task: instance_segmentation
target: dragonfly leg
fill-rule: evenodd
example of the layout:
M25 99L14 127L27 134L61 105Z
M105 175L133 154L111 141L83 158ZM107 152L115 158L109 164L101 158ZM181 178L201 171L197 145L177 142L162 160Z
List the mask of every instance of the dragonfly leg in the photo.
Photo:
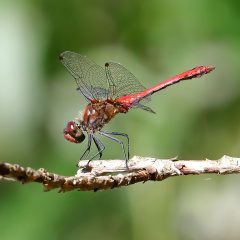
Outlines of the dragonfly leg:
M80 158L78 162L79 164L80 160L82 160L83 158L87 158L87 157L89 154L91 146L92 140L92 136L90 133L88 136L88 145L86 149ZM77 165L78 167L78 164Z
M129 160L130 156L130 146L129 139L128 135L124 133L113 132L101 131L107 134L114 135L119 135L127 138L128 153L128 157L127 160Z
M98 148L98 152L92 157L88 160L86 167L87 167L92 159L94 159L99 153L99 160L102 156L102 152L105 148L105 147L101 141L93 134L92 136L95 144L96 144L97 148Z
M100 148L98 141L94 138L93 139L95 144L98 150L99 156L98 160L100 160L102 156L101 146Z
M128 135L124 133L110 132L102 131L98 131L99 134L107 137L119 143L120 144L121 144L123 151L125 159L126 165L127 170L129 171L128 165L127 162L129 159L129 139ZM128 158L126 155L125 149L124 145L122 141L114 137L110 136L111 135L120 135L126 137L128 142Z

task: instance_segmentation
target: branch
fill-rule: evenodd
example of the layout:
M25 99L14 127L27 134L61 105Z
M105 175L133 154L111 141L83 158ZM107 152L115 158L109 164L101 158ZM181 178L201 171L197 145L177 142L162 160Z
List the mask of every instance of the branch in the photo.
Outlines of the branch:
M161 181L169 177L192 174L192 175L209 173L226 174L240 173L240 158L236 158L225 156L218 160L177 160L176 158L165 160L160 159L139 157L135 156L134 158L130 159L128 163L129 167L129 172L123 174L126 170L125 162L121 160L101 160L91 161L88 167L86 168L87 161L81 161L76 175L69 177L47 172L45 169L41 168L37 170L30 168L24 168L16 164L12 165L12 164L0 162L0 181L18 181L23 183L34 182L42 183L44 187L44 191L49 191L56 188L60 188L59 192L64 192L77 189L81 191L92 191L111 189L126 186L140 182L145 182L149 180L157 181ZM109 174L114 173L114 176Z

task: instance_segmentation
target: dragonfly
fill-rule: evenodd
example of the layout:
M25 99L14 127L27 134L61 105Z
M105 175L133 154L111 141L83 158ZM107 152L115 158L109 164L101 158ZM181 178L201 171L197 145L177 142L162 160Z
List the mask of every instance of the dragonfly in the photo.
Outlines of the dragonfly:
M92 142L96 145L97 151L88 161L86 167L88 167L91 160L98 156L98 160L102 158L102 153L105 148L104 144L99 139L96 135L96 133L111 139L119 143L122 147L127 169L128 171L128 162L130 154L129 147L129 136L125 133L104 131L101 129L119 113L127 113L132 108L138 108L152 113L156 113L152 109L144 105L147 102L151 100L151 95L169 86L184 80L200 77L205 74L209 73L216 68L215 67L205 66L196 67L190 70L184 72L174 77L160 83L153 87L146 89L132 73L120 64L115 62L107 62L105 65L105 69L98 65L87 57L71 51L66 51L61 54L59 58L62 63L73 77L74 77L77 85L77 91L84 96L88 104L83 113L82 116L77 118L78 122L71 121L67 123L66 127L63 131L66 140L75 143L82 143L85 138L84 132L86 132L88 139L88 144L79 161L87 158L91 150ZM119 140L116 136L122 136L126 138L127 142L127 152L126 152L123 141Z

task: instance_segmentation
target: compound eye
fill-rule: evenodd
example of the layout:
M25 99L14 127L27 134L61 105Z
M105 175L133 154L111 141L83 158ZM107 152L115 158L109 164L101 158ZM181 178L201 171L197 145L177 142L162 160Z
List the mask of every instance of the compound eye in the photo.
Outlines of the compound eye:
M73 137L75 136L77 128L77 124L75 122L72 121L68 122L68 123L65 129L64 128L64 133L68 133L69 134Z
M69 141L77 143L81 143L85 138L85 136L80 128L78 124L72 121L70 121L67 125L63 132L64 132L65 136L65 138Z

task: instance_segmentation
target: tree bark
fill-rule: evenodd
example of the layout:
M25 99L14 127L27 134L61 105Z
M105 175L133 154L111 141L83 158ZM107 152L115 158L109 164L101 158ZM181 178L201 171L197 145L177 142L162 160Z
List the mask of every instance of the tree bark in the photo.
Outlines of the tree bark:
M150 180L157 181L161 181L169 177L174 177L191 174L196 175L208 173L225 174L229 174L240 173L240 158L225 156L218 160L177 160L177 158L167 159L144 158L136 156L128 161L129 171L128 173L124 161L122 160L99 160L91 161L88 167L86 167L87 161L80 161L77 173L73 176L62 176L54 173L50 173L42 168L35 170L29 167L25 168L15 164L0 162L0 181L16 181L24 183L33 182L43 183L43 191L49 191L56 188L60 188L59 192L71 191L76 189L82 191L91 191L104 190L116 188Z

